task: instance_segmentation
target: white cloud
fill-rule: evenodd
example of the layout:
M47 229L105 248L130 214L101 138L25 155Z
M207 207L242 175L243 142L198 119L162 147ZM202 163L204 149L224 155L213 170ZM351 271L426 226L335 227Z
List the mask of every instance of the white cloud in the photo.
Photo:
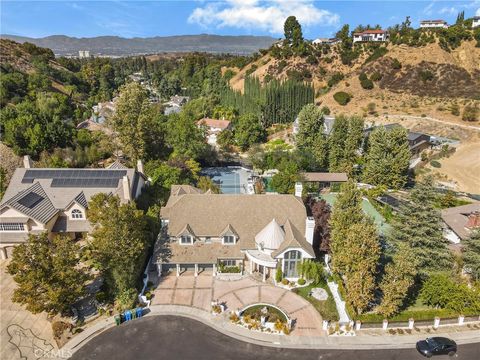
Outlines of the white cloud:
M434 2L431 2L430 4L426 6L423 10L423 13L427 15L432 15L433 12Z
M476 16L480 16L480 9L479 7L476 11Z
M454 7L444 7L440 9L439 12L441 14L455 15L458 14L459 11Z
M307 27L313 25L336 25L339 21L339 15L326 10L320 9L315 6L312 0L270 0L266 1L254 0L227 0L223 2L208 3L204 6L195 8L188 19L189 23L196 23L206 28L211 27L229 27L249 29L253 29L258 28L269 32L275 34L283 33L283 27L285 19L291 15L296 16L301 25Z

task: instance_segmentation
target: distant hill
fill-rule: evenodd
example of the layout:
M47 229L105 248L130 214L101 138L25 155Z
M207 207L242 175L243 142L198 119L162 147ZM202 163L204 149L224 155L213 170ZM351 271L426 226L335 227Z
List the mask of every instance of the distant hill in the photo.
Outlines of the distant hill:
M172 36L166 37L136 38L131 39L114 36L102 36L90 38L78 38L61 35L57 35L40 38L32 38L6 34L0 36L2 38L13 40L20 43L29 42L41 47L50 48L57 55L78 55L78 50L89 50L91 55L118 56L124 56L146 54L152 54L166 52L197 52L220 53L243 54L250 54L260 49L269 47L277 40L267 36L224 36L203 34L199 35Z

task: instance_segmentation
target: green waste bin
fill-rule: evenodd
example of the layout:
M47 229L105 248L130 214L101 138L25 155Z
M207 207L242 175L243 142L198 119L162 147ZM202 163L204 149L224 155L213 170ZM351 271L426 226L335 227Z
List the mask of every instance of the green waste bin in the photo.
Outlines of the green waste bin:
M132 319L135 319L136 318L136 314L135 309L132 309L130 310L132 314Z
M115 322L117 326L121 324L121 317L120 315L116 315L114 318L115 320Z

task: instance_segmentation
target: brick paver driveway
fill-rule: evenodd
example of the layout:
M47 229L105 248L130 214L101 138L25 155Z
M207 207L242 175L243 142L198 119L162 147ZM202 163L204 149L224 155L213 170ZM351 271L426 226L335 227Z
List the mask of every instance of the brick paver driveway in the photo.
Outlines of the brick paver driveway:
M265 303L275 305L286 312L290 318L296 320L296 325L292 335L303 336L321 336L326 334L322 329L322 317L308 301L290 291L257 281L250 277L237 280L227 281L212 277L210 273L203 273L196 277L192 274L185 273L178 277L173 274L161 278L152 298L152 305L165 304L185 305L195 307L203 310L210 311L212 300L217 300L221 303L225 303L228 310L237 310L254 303Z

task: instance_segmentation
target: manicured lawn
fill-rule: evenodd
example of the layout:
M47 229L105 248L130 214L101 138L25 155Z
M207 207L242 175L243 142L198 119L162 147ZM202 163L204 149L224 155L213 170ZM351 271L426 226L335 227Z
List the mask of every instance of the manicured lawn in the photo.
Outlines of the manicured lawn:
M293 291L304 298L312 304L315 308L321 315L324 320L329 320L338 321L339 318L334 299L326 283L322 281L322 283L314 285L310 285L305 287L294 289ZM311 290L316 287L320 287L326 290L328 294L328 299L325 301L320 301L316 299L309 295Z

